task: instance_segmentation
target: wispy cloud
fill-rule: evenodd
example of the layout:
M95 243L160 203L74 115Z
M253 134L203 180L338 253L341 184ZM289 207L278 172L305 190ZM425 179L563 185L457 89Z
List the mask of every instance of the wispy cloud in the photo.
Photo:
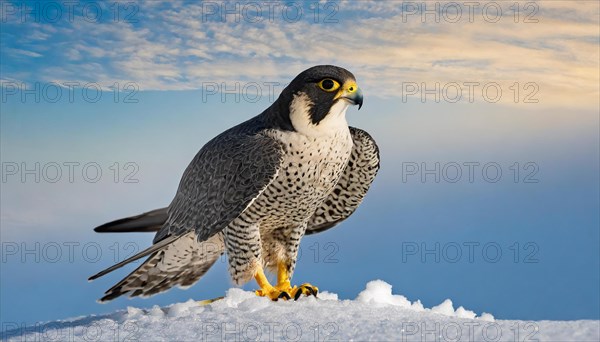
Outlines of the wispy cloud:
M286 81L309 65L330 63L342 65L354 71L368 92L385 97L401 96L401 89L408 81L434 88L435 83L496 82L506 90L515 84L535 83L543 104L596 105L599 94L598 85L599 36L598 29L599 3L591 1L577 3L558 1L536 2L536 8L527 8L525 3L518 3L518 16L512 3L501 3L502 14L498 20L482 10L483 3L469 16L467 3L457 3L462 11L461 19L455 22L456 14L448 2L428 3L429 9L439 5L439 16L423 14L414 6L422 3L349 1L320 3L318 20L314 10L304 5L303 17L293 23L276 10L270 19L264 10L260 17L242 11L254 9L246 4L233 3L222 5L239 12L221 17L213 13L215 8L196 2L157 3L153 1L138 3L139 10L133 20L90 22L80 17L58 23L22 23L15 19L5 24L14 40L3 39L2 48L9 48L3 67L3 74L9 77L26 69L31 80L71 79L111 84L115 82L134 81L144 90L199 89L203 82L254 81ZM46 63L33 63L22 56L47 59ZM42 65L54 65L50 70Z
M22 49L10 48L6 51L11 55L17 57L17 58L25 56L28 57L33 57L35 58L44 56L42 54L32 51L24 50Z

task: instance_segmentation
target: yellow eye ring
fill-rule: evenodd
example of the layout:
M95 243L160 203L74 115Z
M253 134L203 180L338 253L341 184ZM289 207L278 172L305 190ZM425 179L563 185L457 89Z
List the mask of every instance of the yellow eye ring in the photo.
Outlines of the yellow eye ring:
M326 78L317 83L317 85L320 89L325 91L328 92L332 92L337 90L340 86L340 84L336 81L332 79Z

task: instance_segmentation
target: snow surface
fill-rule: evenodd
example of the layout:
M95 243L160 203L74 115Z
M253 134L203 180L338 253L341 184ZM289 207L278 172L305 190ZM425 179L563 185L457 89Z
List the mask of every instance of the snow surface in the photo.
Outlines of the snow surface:
M600 321L587 320L577 321L528 321L496 320L487 312L479 315L460 306L456 309L449 299L431 308L424 308L420 301L411 302L406 297L392 293L392 286L379 279L368 283L355 300L339 300L336 294L325 292L319 294L319 298L303 297L296 301L282 301L274 302L250 292L235 288L229 289L224 299L202 306L192 300L162 308L155 306L149 310L130 307L126 310L103 316L90 316L41 324L33 328L11 330L2 334L2 341L175 341L244 341L249 340L280 341L600 341Z

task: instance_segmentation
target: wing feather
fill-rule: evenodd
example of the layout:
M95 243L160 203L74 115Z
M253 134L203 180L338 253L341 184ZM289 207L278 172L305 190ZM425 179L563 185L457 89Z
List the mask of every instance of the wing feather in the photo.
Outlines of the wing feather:
M168 208L168 218L165 224L155 237L155 241L159 241L166 236L179 235L195 230L198 241L204 241L223 229L249 206L275 178L279 170L283 157L282 147L279 142L261 132L248 132L238 126L221 134L204 146L198 153L185 171L174 199Z
M353 139L353 148L347 165L336 186L324 202L320 205L311 218L308 223L307 229L305 234L314 234L328 229L333 227L344 220L352 214L361 203L376 175L379 169L380 163L378 146L370 135L366 132L357 128L350 127L350 131Z
M206 241L224 228L247 208L277 176L282 160L283 152L280 143L265 134L263 126L255 118L228 130L208 142L198 153L184 172L174 199L164 214L164 209L156 210L150 213L159 212L161 219L166 220L153 239L154 245L136 255L92 276L90 280L98 278L144 256L154 255L190 232L194 232L198 242ZM118 226L130 222L130 218L117 221Z

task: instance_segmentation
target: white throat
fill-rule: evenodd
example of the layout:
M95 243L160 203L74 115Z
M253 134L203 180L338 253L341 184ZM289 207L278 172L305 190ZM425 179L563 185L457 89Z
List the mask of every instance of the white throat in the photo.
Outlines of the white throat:
M349 130L345 114L350 104L348 101L340 100L335 103L331 108L328 114L317 124L313 123L310 116L309 109L313 104L310 100L307 95L303 93L295 94L290 106L290 119L293 126L296 131L305 135L313 137L320 136L328 136Z

